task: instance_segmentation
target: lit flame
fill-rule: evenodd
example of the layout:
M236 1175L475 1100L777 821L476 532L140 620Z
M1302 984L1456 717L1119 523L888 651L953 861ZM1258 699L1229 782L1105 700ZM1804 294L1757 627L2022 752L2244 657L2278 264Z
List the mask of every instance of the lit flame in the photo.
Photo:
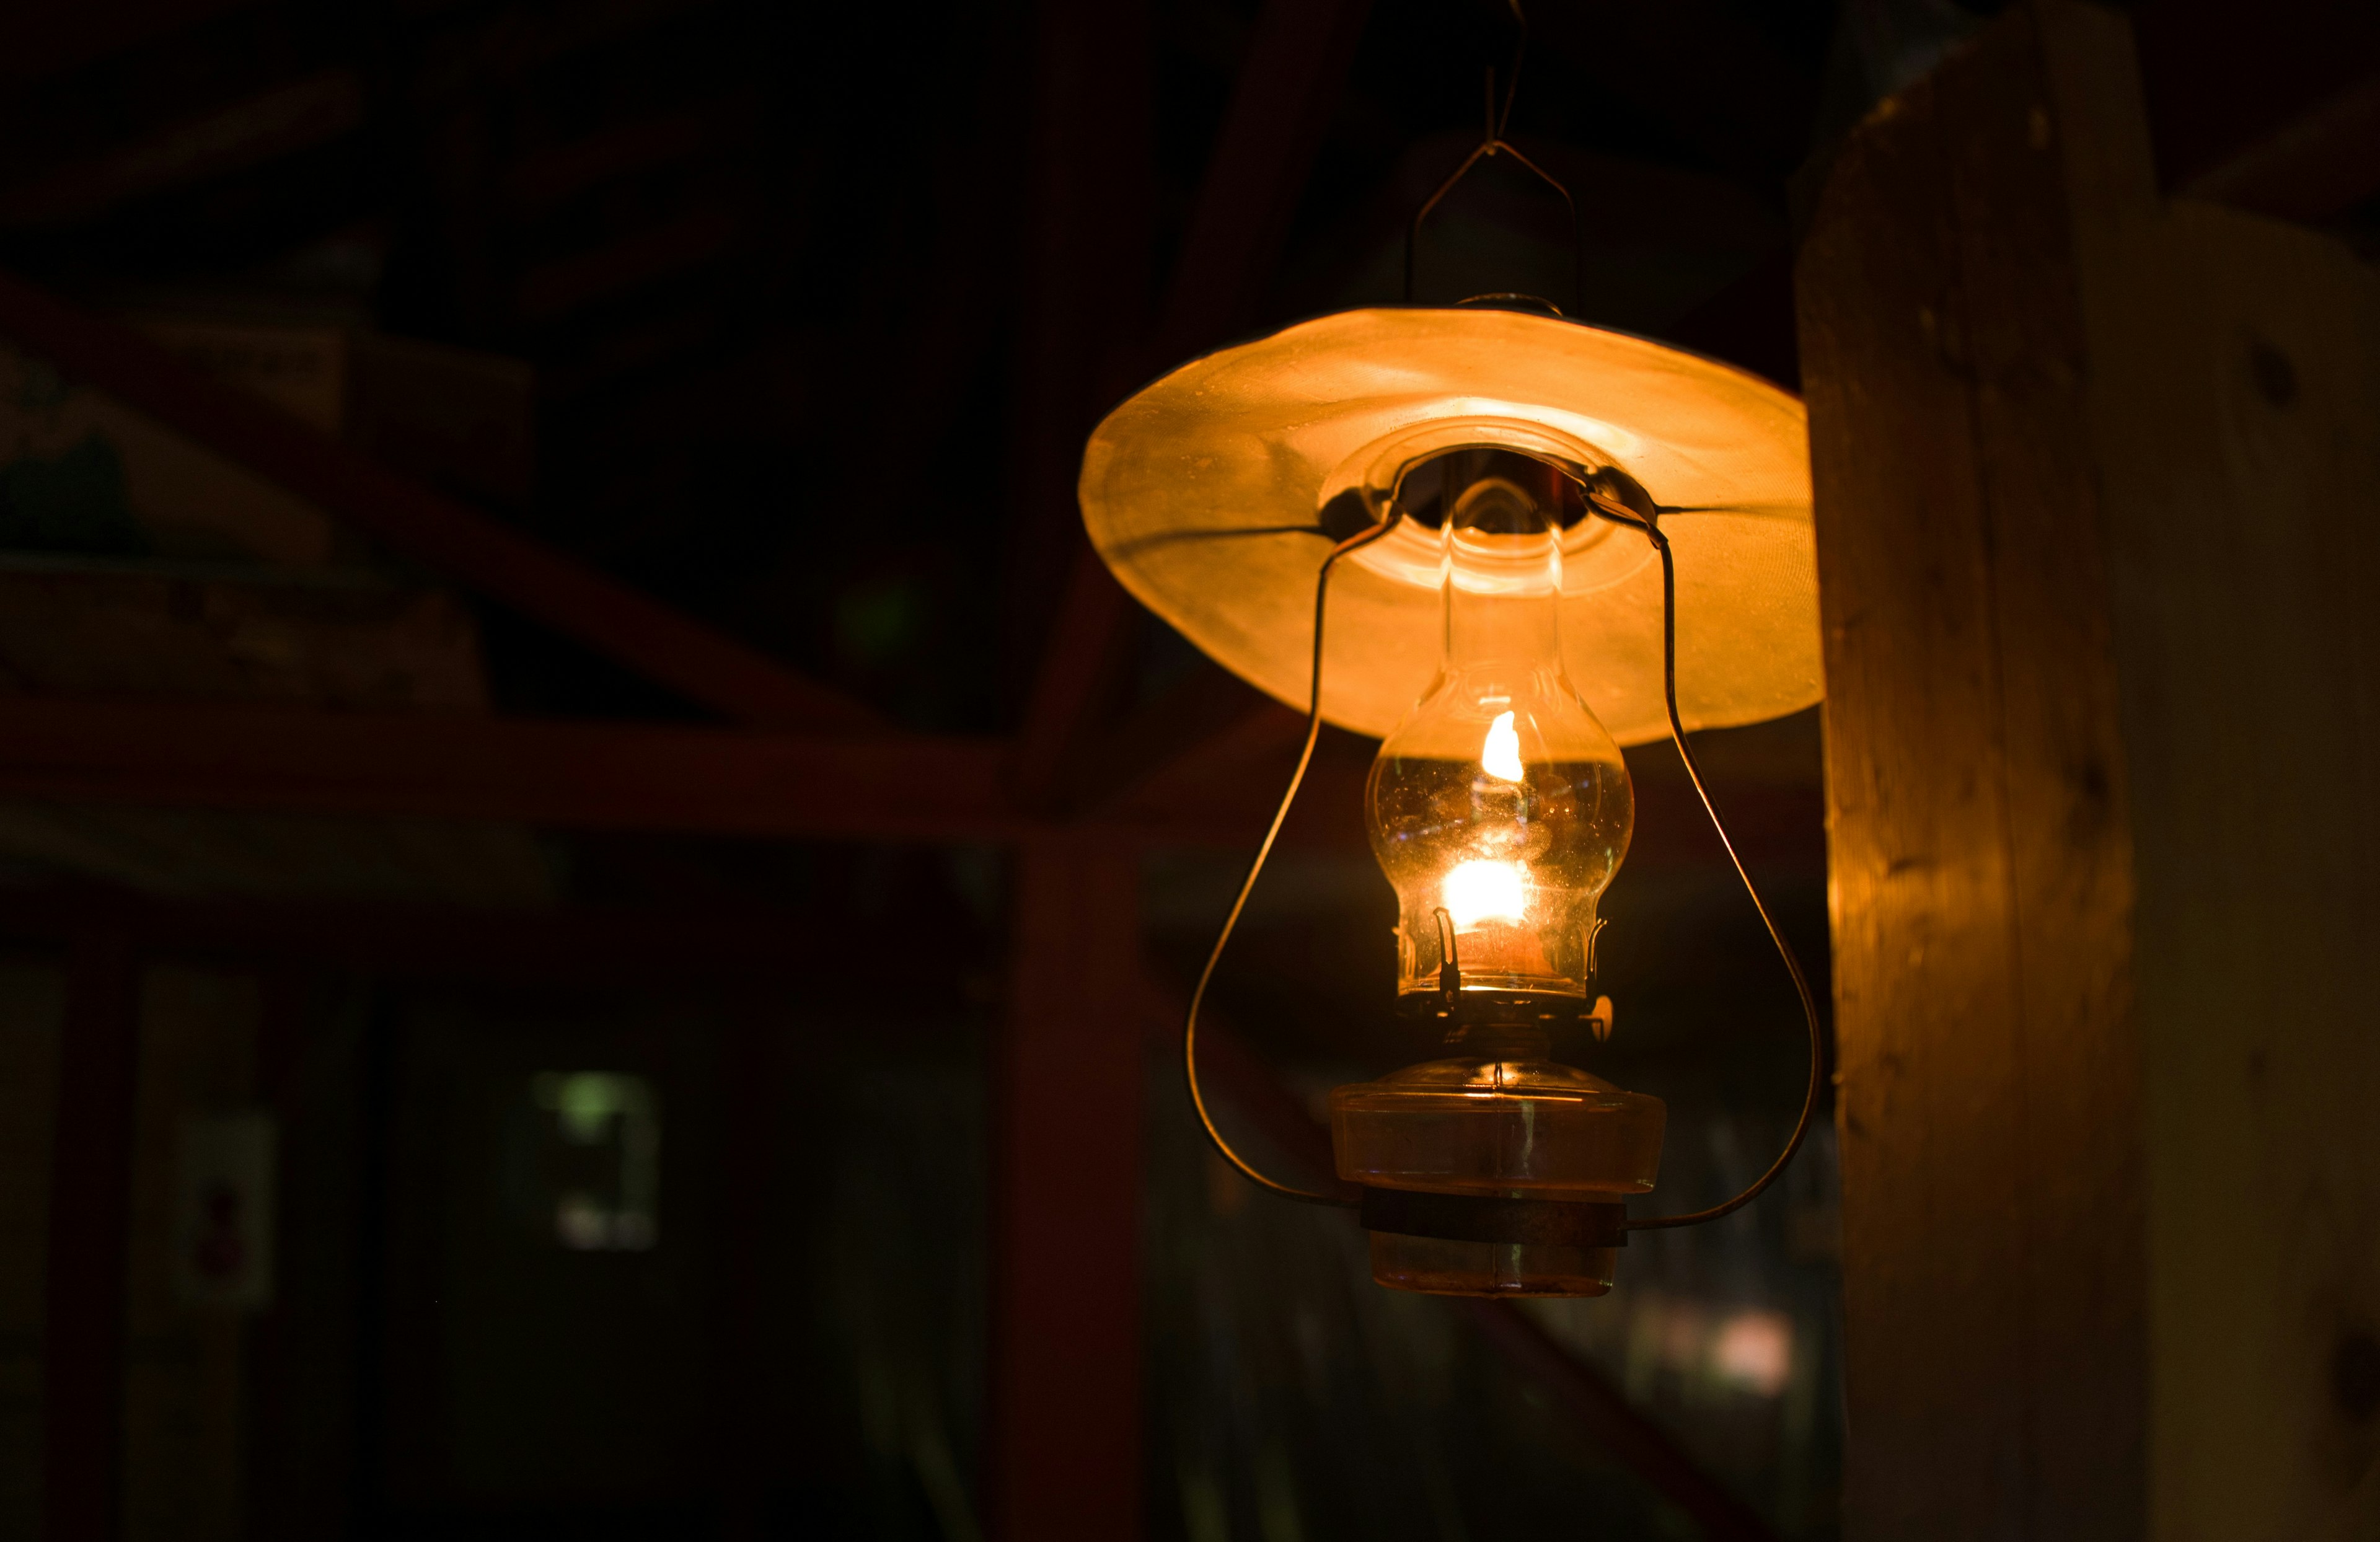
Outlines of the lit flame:
M1470 860L1458 865L1447 874L1442 890L1446 906L1457 929L1467 929L1483 920L1519 922L1525 918L1528 877L1522 864L1488 860Z
M1488 774L1505 781L1518 783L1524 777L1513 711L1506 711L1498 715L1489 726L1481 758L1481 767Z

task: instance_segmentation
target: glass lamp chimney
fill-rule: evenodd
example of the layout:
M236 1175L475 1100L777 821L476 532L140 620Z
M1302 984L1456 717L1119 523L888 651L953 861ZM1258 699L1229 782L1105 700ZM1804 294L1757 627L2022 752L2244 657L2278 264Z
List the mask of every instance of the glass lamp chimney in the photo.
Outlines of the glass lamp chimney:
M1464 993L1477 1010L1509 997L1586 998L1592 975L1597 903L1625 854L1633 822L1631 783L1619 748L1564 672L1559 626L1561 572L1560 507L1544 489L1533 492L1519 478L1488 474L1465 484L1442 516L1443 659L1431 686L1381 747L1366 784L1366 822L1374 851L1399 898L1400 995L1409 998L1440 993L1451 941Z

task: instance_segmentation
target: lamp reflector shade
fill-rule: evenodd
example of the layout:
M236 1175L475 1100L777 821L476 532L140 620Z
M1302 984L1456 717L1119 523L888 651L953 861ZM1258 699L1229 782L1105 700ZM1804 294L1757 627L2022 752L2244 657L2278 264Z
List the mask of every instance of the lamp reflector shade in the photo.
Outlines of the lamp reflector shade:
M1678 686L1688 728L1752 723L1808 707L1822 697L1805 413L1796 396L1743 370L1632 335L1540 315L1493 309L1365 309L1326 316L1184 364L1114 409L1089 440L1078 490L1094 546L1126 589L1224 667L1300 711L1308 703L1316 573L1331 544L1381 518L1405 471L1462 447L1509 449L1585 475L1614 468L1635 480L1660 507L1678 565ZM1429 686L1440 655L1441 544L1435 530L1414 521L1342 562L1332 577L1322 711L1335 725L1384 737ZM1660 566L1639 532L1591 516L1563 532L1561 625L1565 666L1587 702L1621 745L1663 736Z

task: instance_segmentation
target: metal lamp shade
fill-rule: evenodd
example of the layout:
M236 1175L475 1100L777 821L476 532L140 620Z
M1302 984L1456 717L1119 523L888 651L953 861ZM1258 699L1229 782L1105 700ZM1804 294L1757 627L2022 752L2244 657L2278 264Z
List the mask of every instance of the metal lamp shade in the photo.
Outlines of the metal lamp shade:
M1613 467L1635 479L1660 506L1678 565L1679 698L1688 727L1737 725L1786 714L1819 700L1822 690L1804 408L1791 394L1734 367L1624 334L1520 311L1468 309L1375 309L1332 314L1185 364L1123 403L1092 434L1080 479L1080 503L1094 544L1125 589L1227 669L1301 711L1308 702L1316 571L1333 541L1379 519L1407 467L1455 448L1496 445L1591 472ZM1331 582L1322 708L1329 722L1367 735L1386 735L1427 686L1440 654L1439 543L1435 531L1412 521L1342 563ZM1567 671L1621 745L1663 737L1660 567L1639 532L1588 517L1564 536L1562 634Z

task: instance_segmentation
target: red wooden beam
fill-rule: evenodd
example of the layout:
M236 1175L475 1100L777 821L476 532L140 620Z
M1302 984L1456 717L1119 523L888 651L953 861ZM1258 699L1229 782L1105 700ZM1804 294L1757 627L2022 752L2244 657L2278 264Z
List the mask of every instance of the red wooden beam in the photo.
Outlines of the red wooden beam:
M1162 803L1186 787L1195 787L1218 770L1232 770L1300 740L1305 720L1218 666L1203 663L1180 683L1136 709L1083 749L1057 783L1068 806L1091 810Z
M570 827L661 830L769 836L929 841L1006 839L1026 827L1001 793L1002 747L996 741L894 735L825 738L771 732L624 723L502 721L467 716L347 714L243 706L96 703L18 698L0 700L0 795L152 806L508 820Z
M1261 1135L1298 1169L1300 1180L1354 1199L1359 1188L1337 1179L1330 1132L1281 1083L1278 1076L1211 1003L1203 1005L1197 1043L1201 1094L1220 1094L1220 1103ZM1159 982L1160 966L1144 963L1139 983L1141 1022L1151 1050L1165 1063L1179 1066L1186 1001ZM1228 1139L1237 1125L1225 1125Z
M1259 16L1237 87L1205 174L1185 243L1152 334L1142 349L1110 361L1114 374L1103 386L1110 395L1220 341L1249 320L1273 268L1349 67L1370 0L1269 0ZM1097 698L1112 651L1134 607L1082 538L1077 518L1070 521L1074 557L1059 613L1047 641L1017 747L1014 782L1028 804L1047 803ZM1069 463L1080 455L1069 428Z
M542 826L869 841L1012 841L1068 828L1022 813L1006 797L1001 741L916 735L828 737L675 725L491 720L468 716L348 714L242 705L122 703L0 698L0 795L130 806L520 821ZM1293 713L1257 709L1214 734L1070 827L1136 844L1252 848L1272 813L1294 754ZM1754 864L1812 869L1824 865L1823 812L1815 788L1721 779L1717 793L1738 846ZM1289 846L1360 851L1368 745L1331 731L1318 752L1282 838ZM1649 767L1640 775L1633 864L1717 863L1724 857L1689 786Z
M1372 0L1269 0L1257 18L1232 101L1203 177L1199 196L1164 305L1141 361L1147 373L1170 368L1187 354L1213 346L1254 317L1286 239L1289 226L1342 90Z
M1151 225L1148 0L1050 0L1037 7L1031 204L1023 272L1026 287L1018 374L1012 600L1020 640L1040 639L1012 781L1027 807L1047 807L1050 784L1075 731L1111 674L1108 645L1126 601L1102 570L1086 570L1075 493L1083 436L1103 411L1104 376L1114 369L1118 347L1145 330Z
M99 931L128 938L136 953L218 955L270 964L280 975L302 969L336 969L407 977L605 984L699 978L784 983L806 957L830 959L833 967L804 974L803 990L832 1002L871 998L885 972L898 968L911 991L962 990L961 973L978 962L963 947L921 965L913 948L878 925L822 909L754 906L565 906L544 910L505 911L420 903L156 898L117 890L75 886L0 893L0 939L64 941Z
M387 469L362 453L320 434L251 395L206 376L148 338L88 314L14 276L0 273L0 333L51 360L68 376L101 388L180 433L204 443L403 555L413 557L731 718L760 726L860 730L882 726L875 713L688 617Z
M986 1424L986 1532L998 1542L1116 1542L1141 1535L1141 1343L1139 1261L1145 1062L1139 1023L1138 862L1112 844L1054 839L1025 847L1016 878L1011 1013L994 1053L990 1388Z
M115 1542L120 1516L126 1312L139 1029L138 959L123 932L95 929L78 935L68 948L55 1133L53 1145L42 1361L44 1411L43 1482L44 1536L51 1542Z
M1479 1331L1513 1366L1527 1375L1614 1457L1695 1521L1707 1542L1779 1542L1778 1534L1768 1522L1708 1473L1668 1431L1641 1414L1599 1370L1561 1344L1534 1318L1506 1301L1473 1298L1461 1303Z
M1226 727L1131 788L1099 806L1093 816L1101 826L1130 830L1151 844L1213 846L1253 852L1277 808L1302 740L1303 723L1283 735L1281 721L1257 710ZM1368 849L1363 818L1365 783L1374 753L1369 742L1327 729L1280 837L1284 847L1353 852Z

